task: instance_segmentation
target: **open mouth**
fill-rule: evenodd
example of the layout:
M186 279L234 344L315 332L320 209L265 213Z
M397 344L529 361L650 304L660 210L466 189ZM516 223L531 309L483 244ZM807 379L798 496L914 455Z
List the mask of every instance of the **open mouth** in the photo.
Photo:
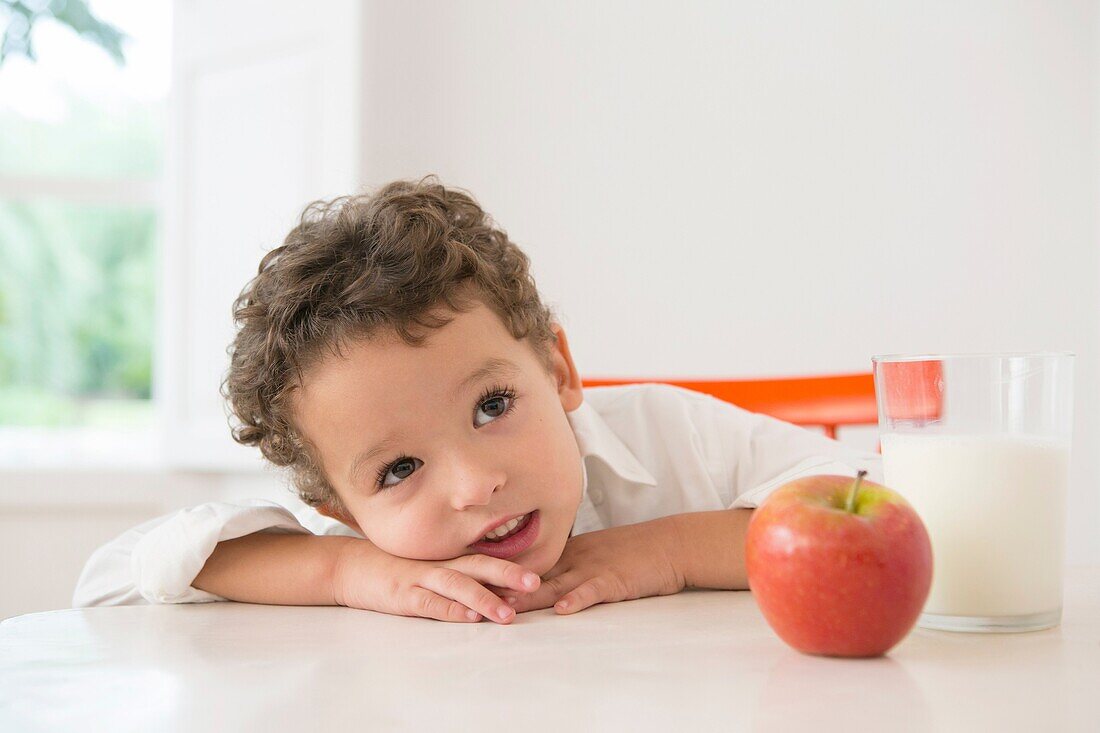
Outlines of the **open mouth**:
M482 554L505 559L525 550L533 543L538 534L540 522L540 513L537 509L520 518L519 522L509 529L507 525L500 529L507 530L503 536L492 536L497 530L487 536L469 546Z
M498 542L521 531L529 520L532 513L529 512L513 519L506 523L501 525L482 538L483 541L494 542Z

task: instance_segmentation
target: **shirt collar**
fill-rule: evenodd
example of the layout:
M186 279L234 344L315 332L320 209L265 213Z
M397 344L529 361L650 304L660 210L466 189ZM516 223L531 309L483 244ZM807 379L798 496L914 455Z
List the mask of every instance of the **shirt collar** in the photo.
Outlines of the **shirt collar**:
M566 414L575 435L583 462L590 457L598 459L620 477L631 482L653 486L658 484L651 474L628 448L594 408L585 401L578 408Z

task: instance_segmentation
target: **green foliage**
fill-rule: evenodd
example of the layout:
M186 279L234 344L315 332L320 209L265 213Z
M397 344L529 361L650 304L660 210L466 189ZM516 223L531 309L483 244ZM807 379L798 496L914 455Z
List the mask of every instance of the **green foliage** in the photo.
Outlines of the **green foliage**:
M126 408L103 408L122 399L147 401L151 393L152 368L156 218L153 208L68 203L60 200L0 201L0 424L47 425L77 425L126 413ZM11 111L0 111L0 175L57 176L92 179L129 176L153 179L160 169L162 107L133 103L108 110L74 96L70 101L70 118L58 124L26 119Z
M151 205L81 204L61 198L0 200L0 424L130 426L147 423L152 413L151 395L154 313L156 212ZM52 122L26 118L10 108L0 108L0 176L83 179L93 188L97 179L157 179L160 175L164 104L117 100L108 105L81 97L80 91L60 85L68 109L64 120ZM0 23L5 25L0 45L0 64L11 54L22 54L35 61L31 32L42 18L59 22L108 52L121 66L126 35L92 15L87 0L0 0Z
M150 398L154 300L154 211L140 208L115 208L47 202L0 202L0 260L9 266L0 269L0 295L7 313L0 329L0 383L73 396L127 397L143 399Z
M25 0L0 0L0 9L4 10L7 17L7 25L0 46L0 65L11 54L22 54L32 60L36 59L32 41L32 32L36 23L43 19L54 19L103 49L120 65L126 63L121 43L128 37L117 28L96 18L91 12L86 0L51 0L47 2L29 2Z

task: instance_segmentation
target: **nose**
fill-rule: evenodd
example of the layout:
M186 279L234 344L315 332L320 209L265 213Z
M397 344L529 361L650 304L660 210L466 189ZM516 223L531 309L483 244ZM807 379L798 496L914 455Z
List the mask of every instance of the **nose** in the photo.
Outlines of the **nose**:
M489 504L494 493L504 484L505 476L503 469L492 456L483 455L466 450L457 450L447 457L449 468L446 487L452 507L456 510L460 511L472 506L483 506Z

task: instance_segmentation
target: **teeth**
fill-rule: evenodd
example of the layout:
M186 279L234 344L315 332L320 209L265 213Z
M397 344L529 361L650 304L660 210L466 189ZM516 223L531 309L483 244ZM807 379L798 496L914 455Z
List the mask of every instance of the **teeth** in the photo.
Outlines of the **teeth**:
M510 521L498 527L486 535L483 539L491 541L498 540L506 536L522 523L526 519L527 515L525 514Z

